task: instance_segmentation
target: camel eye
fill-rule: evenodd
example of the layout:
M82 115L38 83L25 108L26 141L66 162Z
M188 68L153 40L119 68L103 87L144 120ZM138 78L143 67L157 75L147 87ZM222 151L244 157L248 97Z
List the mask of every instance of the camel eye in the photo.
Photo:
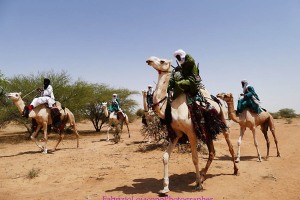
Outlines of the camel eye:
M160 64L164 64L166 62L162 60L161 59Z

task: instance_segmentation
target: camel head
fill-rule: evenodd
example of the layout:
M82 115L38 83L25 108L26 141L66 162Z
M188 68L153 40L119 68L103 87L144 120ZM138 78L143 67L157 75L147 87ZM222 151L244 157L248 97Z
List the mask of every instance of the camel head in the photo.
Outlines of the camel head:
M102 104L102 108L106 108L107 106L107 102L103 102Z
M15 92L13 93L7 93L6 96L7 97L11 99L11 100L15 102L21 99L21 94L23 93L19 92L20 93Z
M146 63L150 66L157 70L159 73L164 72L170 72L172 71L171 64L171 60L164 59L160 59L156 57L152 56L146 60Z
M142 92L143 97L146 97L147 96L147 92L148 91L144 90Z
M216 95L217 97L225 101L226 102L233 102L234 100L233 101L233 97L232 93L220 93Z

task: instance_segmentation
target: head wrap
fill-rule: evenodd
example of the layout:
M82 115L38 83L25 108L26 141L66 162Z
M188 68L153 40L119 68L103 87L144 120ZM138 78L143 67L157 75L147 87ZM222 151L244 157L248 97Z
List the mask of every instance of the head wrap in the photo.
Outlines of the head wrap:
M178 49L178 50L173 53L175 54L173 54L176 59L176 55L177 57L179 55L181 59L179 62L181 64L183 64L185 60L186 52L181 49Z
M44 78L44 89L47 89L50 84L50 79L46 78Z
M249 84L248 85L248 81L244 79L244 80L241 81L242 85L244 82L243 89L244 94L245 93Z

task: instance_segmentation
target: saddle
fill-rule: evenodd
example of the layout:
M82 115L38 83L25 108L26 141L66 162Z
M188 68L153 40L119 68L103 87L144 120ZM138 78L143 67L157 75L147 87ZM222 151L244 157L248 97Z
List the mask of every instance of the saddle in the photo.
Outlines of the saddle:
M115 111L116 116L117 115L117 119L120 120L120 119L124 119L125 117L122 111L118 111L117 113Z

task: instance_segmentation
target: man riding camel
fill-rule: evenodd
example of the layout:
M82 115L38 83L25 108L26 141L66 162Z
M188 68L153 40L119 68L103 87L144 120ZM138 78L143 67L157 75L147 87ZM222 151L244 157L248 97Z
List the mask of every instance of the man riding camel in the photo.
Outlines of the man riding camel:
M243 90L243 93L240 95L240 99L238 100L237 109L237 114L241 113L248 108L252 111L259 114L260 112L261 114L262 110L260 107L260 100L253 87L249 85L248 81L246 80L242 80L241 82Z
M146 97L146 99L148 110L152 109L152 107L151 107L153 104L153 95L154 91L153 90L152 85L148 85L148 89Z
M121 112L124 117L125 115L120 107L120 100L117 95L118 94L114 94L111 96L113 96L112 98L111 105L110 105L108 110L111 112L114 112L116 114L119 112Z
M40 97L34 98L30 105L24 107L23 116L24 117L28 118L29 116L29 112L35 108L36 107L42 104L47 104L49 109L51 109L51 112L53 123L54 126L59 125L60 119L60 114L59 110L56 106L55 97L54 98L53 88L50 84L50 79L46 78L44 78L44 83L43 81L44 86L43 88L39 88L35 89L39 92L40 92Z
M200 90L205 88L204 87L201 82L199 71L192 56L188 54L180 48L179 50L175 51L173 55L176 58L180 65L176 67L173 71L169 82L168 91L169 97L172 100L176 99L180 94L185 93L187 97L187 104L195 130L199 138L204 141L208 138L206 137L216 138L216 135L220 133L220 132L224 132L227 128L226 124L221 120L216 111L204 97ZM169 126L168 131L171 130Z
M175 68L170 79L168 89L169 93L171 91L173 92L172 99L176 99L181 93L185 93L192 97L193 97L204 105L205 100L204 99L202 94L200 90L202 86L201 81L201 79L199 75L199 71L195 63L195 61L191 55L187 54L181 49L178 50L174 52L174 56L180 64L180 65Z

